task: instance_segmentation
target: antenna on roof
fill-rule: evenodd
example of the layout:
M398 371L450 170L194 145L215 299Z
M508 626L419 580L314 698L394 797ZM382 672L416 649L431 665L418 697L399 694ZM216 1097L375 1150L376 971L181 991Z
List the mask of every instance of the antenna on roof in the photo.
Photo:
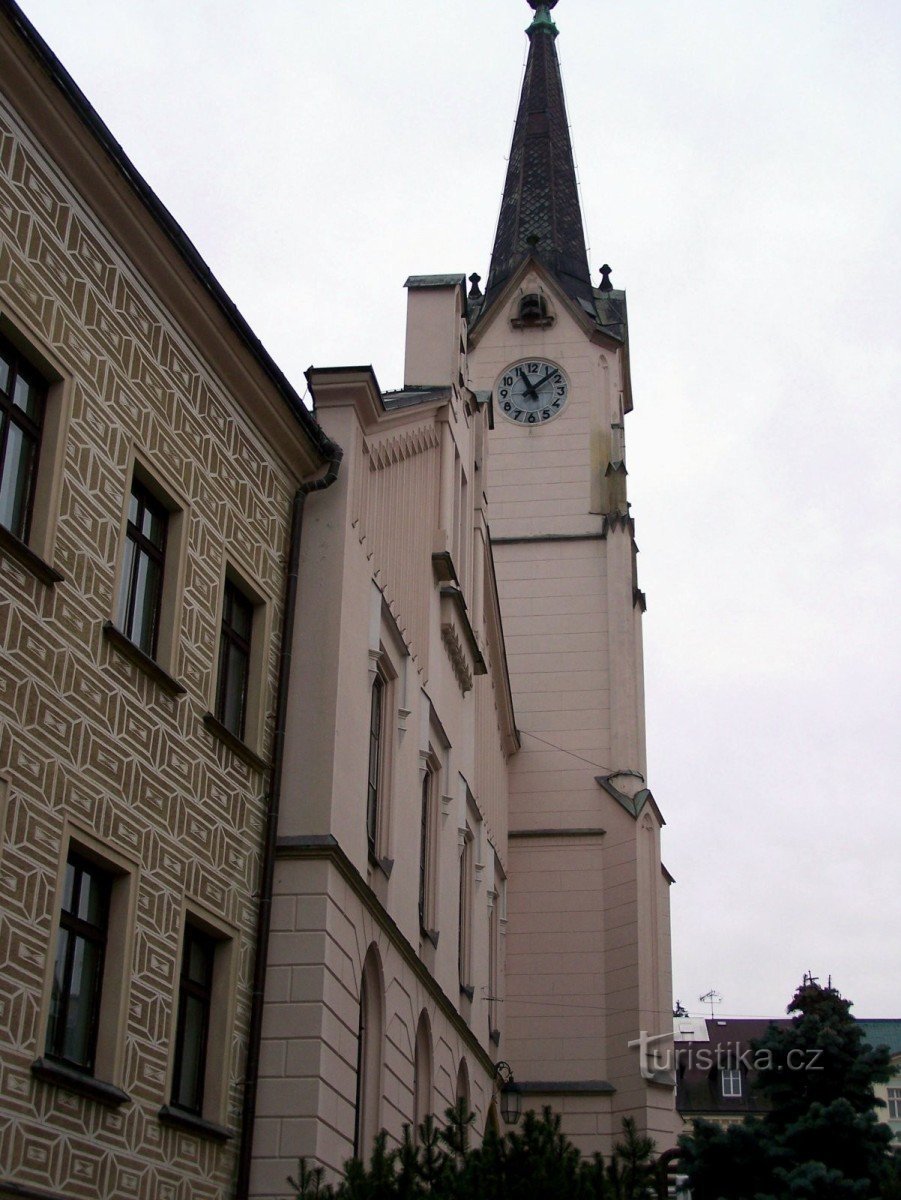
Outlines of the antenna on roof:
M699 997L699 1001L703 1003L709 1003L711 1010L711 1019L714 1019L714 1005L722 1003L723 997L714 989L712 989Z

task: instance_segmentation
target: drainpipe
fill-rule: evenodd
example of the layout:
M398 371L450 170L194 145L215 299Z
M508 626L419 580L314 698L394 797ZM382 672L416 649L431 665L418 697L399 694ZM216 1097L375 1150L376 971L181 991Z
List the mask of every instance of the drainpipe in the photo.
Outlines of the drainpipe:
M257 1093L260 1050L277 838L288 699L299 576L301 540L304 508L307 495L330 487L337 479L344 451L332 442L332 456L325 474L315 481L301 484L294 495L276 698L276 721L273 742L269 795L263 842L254 970L236 1187L236 1200L248 1200Z

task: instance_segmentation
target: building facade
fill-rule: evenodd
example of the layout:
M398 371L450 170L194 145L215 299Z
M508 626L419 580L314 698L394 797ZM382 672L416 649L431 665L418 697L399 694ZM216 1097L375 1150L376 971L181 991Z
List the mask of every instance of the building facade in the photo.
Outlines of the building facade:
M463 1098L480 1133L498 1118L498 1060L509 1063L526 1106L551 1105L584 1151L608 1150L627 1114L664 1149L674 1141L673 1077L645 1070L637 1042L671 1029L668 885L660 860L661 814L646 782L639 592L622 427L632 405L625 295L589 273L549 3L532 2L529 59L486 293L460 275L409 278L404 389L383 394L370 367L310 369L311 415L13 0L0 0L0 632L5 656L0 681L0 960L0 1197L195 1199L286 1196L300 1155L338 1173L348 1157Z
M297 630L273 908L254 1157L253 1196L289 1195L286 1180L301 1153L336 1172L353 1153L367 1154L380 1127L396 1145L403 1129L465 1097L480 1133L496 1115L494 1061L505 1036L503 961L507 881L507 761L518 749L482 486L491 405L465 385L467 311L463 277L408 279L408 333L405 388L383 396L370 368L312 370L308 376L318 421L346 451L337 485L310 499L305 520L299 583L307 608Z
M55 58L12 3L0 5L0 934L0 1196L210 1200L232 1194L239 1146L264 838L267 821L288 554L295 496L304 481L321 474L333 449L234 311L187 241L139 178Z

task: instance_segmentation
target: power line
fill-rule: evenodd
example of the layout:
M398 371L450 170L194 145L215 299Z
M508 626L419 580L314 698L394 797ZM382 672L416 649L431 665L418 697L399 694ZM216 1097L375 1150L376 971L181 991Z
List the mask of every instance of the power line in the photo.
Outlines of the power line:
M595 762L577 754L531 732L519 729L519 733L529 736L562 753L566 754L603 772L610 774L616 774L615 769L609 767Z

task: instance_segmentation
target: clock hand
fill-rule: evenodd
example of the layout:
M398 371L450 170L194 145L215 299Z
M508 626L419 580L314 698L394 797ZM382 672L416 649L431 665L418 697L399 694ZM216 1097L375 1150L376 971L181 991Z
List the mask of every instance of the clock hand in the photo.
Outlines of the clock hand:
M517 372L523 380L526 386L526 391L531 393L537 401L538 397L536 386L531 383L527 375L521 367L517 367Z

